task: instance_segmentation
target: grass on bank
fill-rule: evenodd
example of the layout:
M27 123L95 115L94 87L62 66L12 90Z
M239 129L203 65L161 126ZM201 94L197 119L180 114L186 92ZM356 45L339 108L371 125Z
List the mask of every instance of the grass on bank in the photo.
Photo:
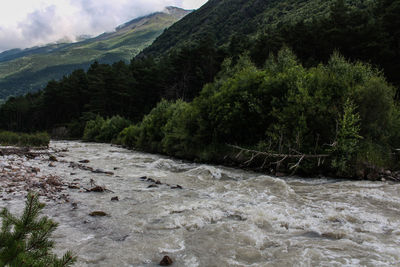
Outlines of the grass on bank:
M6 131L0 131L0 145L13 146L21 146L28 147L26 146L35 147L39 147L48 146L50 141L50 136L45 132L34 133L30 134L24 133L17 133Z

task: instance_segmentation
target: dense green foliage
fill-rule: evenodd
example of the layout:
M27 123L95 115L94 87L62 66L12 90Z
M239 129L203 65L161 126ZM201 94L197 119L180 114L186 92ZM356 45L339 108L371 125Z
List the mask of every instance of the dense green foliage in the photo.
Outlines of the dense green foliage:
M50 141L50 137L49 136L46 132L30 134L24 133L19 133L4 131L0 131L0 144L2 145L15 146L22 146L26 147L28 146L39 147L48 146Z
M5 99L10 96L17 96L22 95L28 92L34 92L46 86L47 82L52 79L59 79L79 68L88 69L91 63L96 60L101 63L111 64L121 60L128 62L143 49L148 46L168 27L190 12L190 11L172 7L168 7L167 12L159 12L135 19L120 26L113 32L103 34L99 36L74 43L52 44L42 47L38 47L22 50L13 50L0 53L0 99Z
M140 149L194 159L215 160L215 148L223 148L225 144L233 144L280 153L290 154L296 151L307 154L332 154L330 168L339 175L354 175L355 169L350 167L365 159L365 154L376 153L368 149L362 151L368 144L373 143L390 155L390 147L400 145L398 135L394 130L400 126L397 107L394 102L394 88L387 83L380 72L366 64L349 62L337 54L333 55L326 65L321 64L316 67L304 68L289 49L282 49L277 56L269 58L263 68L258 68L245 56L240 58L234 66L230 60L223 63L224 67L215 82L206 85L199 96L191 104L179 100L175 102L162 101L138 124L125 129L121 134L119 139L122 144Z
M20 219L11 214L7 209L3 209L0 214L2 225L0 235L0 266L39 267L52 267L71 266L76 260L69 251L61 258L59 258L51 252L55 242L49 240L51 236L58 224L46 217L38 218L39 214L45 205L40 203L37 195L28 194L25 209Z
M111 142L116 139L121 131L130 125L130 121L123 118L119 116L114 116L109 119L104 120L102 117L98 116L94 119L87 122L84 130L83 139L85 141L107 142Z

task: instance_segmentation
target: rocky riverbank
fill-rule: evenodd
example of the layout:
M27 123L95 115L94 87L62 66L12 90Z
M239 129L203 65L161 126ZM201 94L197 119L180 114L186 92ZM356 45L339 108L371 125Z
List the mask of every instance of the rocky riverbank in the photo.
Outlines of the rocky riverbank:
M0 150L0 199L6 201L18 195L26 195L28 191L32 191L49 200L60 201L64 202L69 201L68 194L66 190L67 186L59 176L40 171L45 166L51 166L55 156L56 151L44 150L39 150L33 151L30 149L23 149L8 147L2 147Z
M45 199L60 202L70 202L68 189L78 189L82 192L95 192L101 190L106 191L104 187L96 185L92 179L86 184L81 184L81 179L78 178L65 180L54 172L49 171L49 169L56 168L58 164L64 164L73 170L78 169L87 171L92 173L101 174L113 175L113 172L97 169L84 165L84 163L89 163L88 159L80 162L71 162L61 159L64 157L63 152L67 152L67 150L39 149L22 148L12 147L0 147L0 198L4 201L10 200L16 196L26 195L29 191L34 192ZM72 172L69 174L72 178L76 173Z

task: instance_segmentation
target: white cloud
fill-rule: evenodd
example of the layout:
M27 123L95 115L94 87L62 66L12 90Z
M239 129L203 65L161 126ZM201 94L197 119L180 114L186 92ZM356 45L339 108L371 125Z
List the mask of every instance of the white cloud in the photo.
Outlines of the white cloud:
M85 34L96 35L106 31L111 31L117 26L130 20L137 17L161 10L166 6L176 6L188 9L194 9L198 8L208 0L94 0L13 0L9 2L0 9L0 51L15 48L24 48L37 45L41 45L67 38L74 41L77 36Z

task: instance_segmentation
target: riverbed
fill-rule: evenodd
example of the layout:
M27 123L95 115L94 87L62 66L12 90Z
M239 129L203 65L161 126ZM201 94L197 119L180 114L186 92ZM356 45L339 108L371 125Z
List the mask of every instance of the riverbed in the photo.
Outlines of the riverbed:
M43 198L47 205L44 213L60 223L53 237L56 243L56 253L62 253L70 249L79 257L75 266L157 266L164 255L171 256L175 266L400 266L400 184L388 182L355 181L324 178L277 178L257 173L225 167L190 163L161 156L137 152L105 144L57 141L50 144L51 148L60 152L56 154L58 161L51 166L42 158L28 160L30 166L40 169L40 175L57 175L67 184L77 186L66 189L61 193L69 197L52 200ZM3 194L0 207L6 207L15 213L21 212L24 204L24 194ZM82 165L94 170L101 169L104 173L96 173L70 165L86 159ZM93 185L107 189L103 192L87 192ZM103 211L107 216L89 216L94 211Z

